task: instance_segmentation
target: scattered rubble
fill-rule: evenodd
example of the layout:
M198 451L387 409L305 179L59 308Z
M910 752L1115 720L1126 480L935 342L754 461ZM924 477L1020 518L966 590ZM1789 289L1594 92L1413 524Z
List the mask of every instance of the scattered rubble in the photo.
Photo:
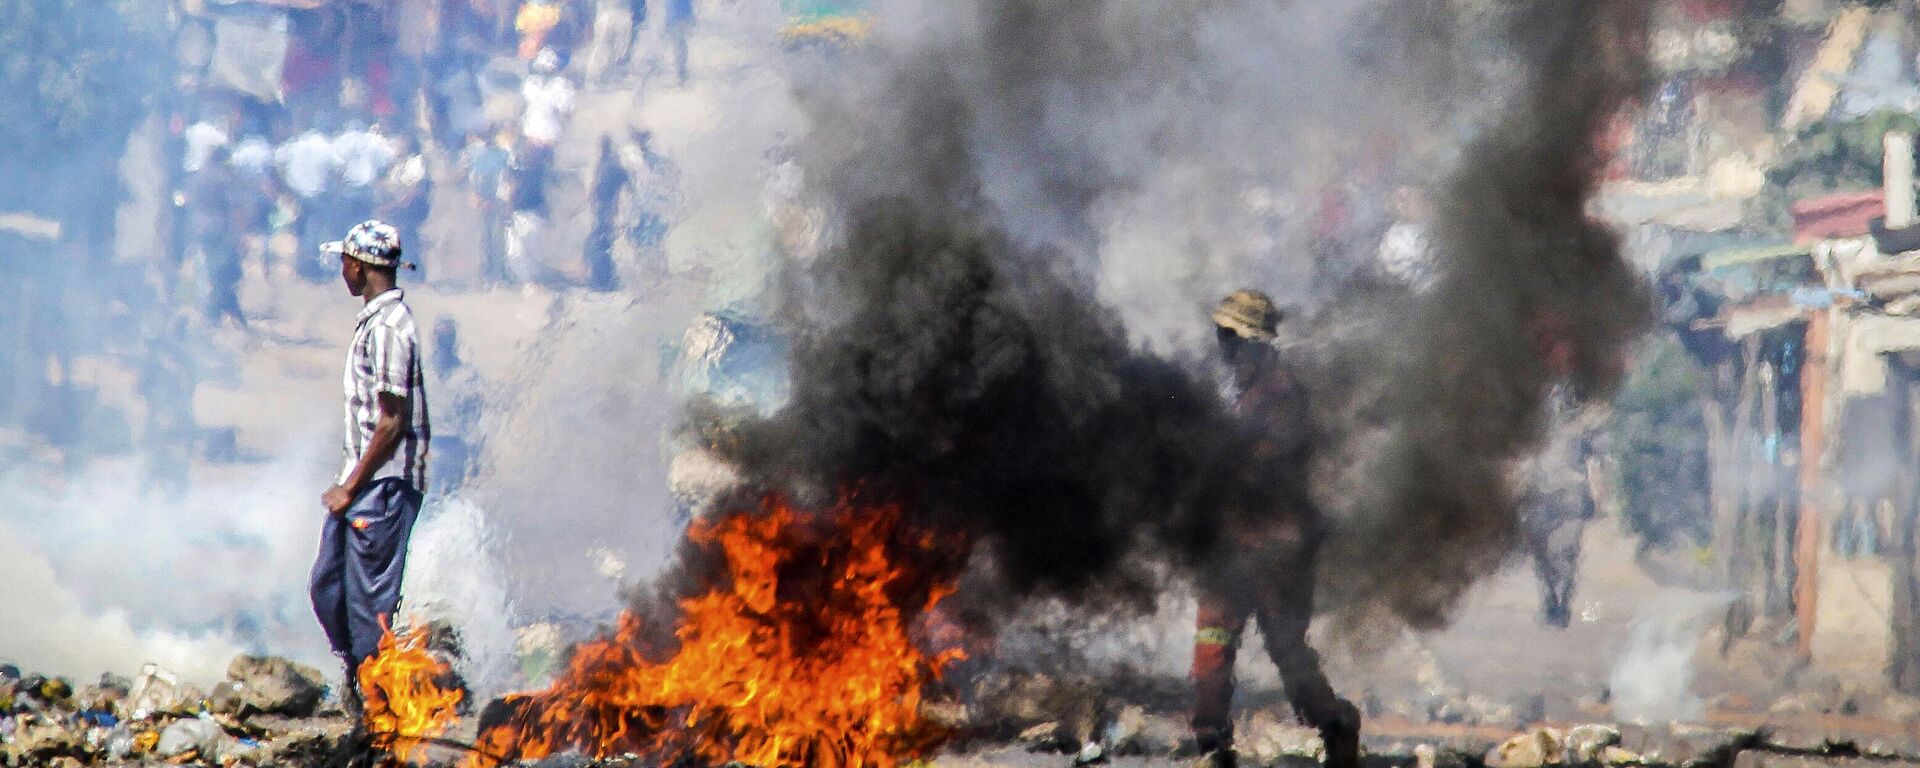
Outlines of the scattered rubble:
M342 712L315 718L327 691L318 672L284 658L241 656L230 665L229 678L206 692L151 663L132 679L110 674L77 690L67 678L23 675L9 664L0 666L0 751L9 766L57 766L61 768L139 764L214 765L232 768L251 766L316 766L336 764L352 728Z

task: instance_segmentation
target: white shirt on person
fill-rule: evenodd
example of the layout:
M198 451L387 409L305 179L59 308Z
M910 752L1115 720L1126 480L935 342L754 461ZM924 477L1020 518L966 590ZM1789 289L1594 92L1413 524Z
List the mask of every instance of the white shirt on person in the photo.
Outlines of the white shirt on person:
M536 76L527 77L522 84L522 94L525 104L522 128L524 136L535 143L550 146L557 142L564 128L564 124L574 105L574 87L566 78L559 76Z
M275 152L274 160L286 185L300 197L311 199L325 192L332 182L338 161L331 139L316 130L310 130L280 146Z
M332 147L341 169L341 178L348 186L367 187L382 177L388 168L398 157L399 153L392 140L374 131L361 129L343 132L332 140Z

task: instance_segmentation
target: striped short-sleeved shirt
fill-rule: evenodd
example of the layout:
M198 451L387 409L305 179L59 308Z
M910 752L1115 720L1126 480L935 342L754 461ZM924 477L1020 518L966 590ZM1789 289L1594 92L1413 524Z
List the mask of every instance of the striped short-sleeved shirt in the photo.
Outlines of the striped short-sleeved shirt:
M343 483L371 442L380 414L378 394L384 392L407 397L411 413L394 454L367 479L372 480L394 477L405 479L418 491L425 493L430 435L427 399L416 324L399 288L391 289L370 300L359 314L344 373L345 411L344 465L339 479Z

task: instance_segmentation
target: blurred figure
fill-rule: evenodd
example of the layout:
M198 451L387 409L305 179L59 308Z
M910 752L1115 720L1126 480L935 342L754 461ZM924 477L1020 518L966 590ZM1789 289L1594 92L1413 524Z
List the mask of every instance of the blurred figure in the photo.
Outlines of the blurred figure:
M586 267L588 288L598 291L613 291L619 286L612 252L620 231L618 216L622 196L629 188L631 177L624 167L610 136L603 136L590 191L592 227L584 246L583 261Z
M380 184L377 216L391 224L399 231L402 241L410 244L415 264L421 264L418 280L427 280L426 266L420 255L424 241L420 231L430 213L433 184L427 172L427 163L418 138L410 133L396 139L397 159L388 169Z
M587 66L587 76L599 81L607 79L627 63L634 40L637 25L631 0L595 0L595 10L593 18L593 38Z
M575 104L575 86L559 72L560 64L558 54L549 49L541 51L532 64L531 73L522 81L521 92L525 105L521 126L526 147L523 165L537 168L542 176L551 162L552 154L562 135Z
M663 20L678 83L683 86L689 82L688 40L694 21L694 11L692 0L665 0L664 18Z
M234 200L243 190L230 163L227 149L223 145L215 148L199 170L190 176L185 201L194 262L202 279L205 322L214 325L229 319L242 328L247 324L239 304L238 289L243 273L237 233L239 223Z
M1540 590L1542 620L1551 627L1564 628L1570 625L1572 596L1576 586L1584 527L1597 513L1589 482L1588 466L1597 432L1594 419L1587 416L1574 401L1569 384L1556 385L1548 400L1549 430L1546 443L1535 456L1518 464L1512 482L1518 490L1523 545L1533 563Z
M332 142L340 170L340 181L338 199L338 214L342 221L357 221L372 216L379 202L378 184L401 154L394 142L375 126L370 127L357 123L350 123ZM351 225L343 223L336 231L342 231Z
M479 429L484 406L484 389L476 372L466 362L461 349L458 326L452 316L442 316L434 323L432 367L436 375L436 410L437 421L433 452L430 459L432 475L445 495L458 492L477 470L481 441Z
M294 227L298 234L300 255L296 257L296 272L303 278L314 281L324 279L328 271L324 260L313 256L328 231L327 226L331 214L329 195L336 176L336 157L331 139L317 129L310 129L275 149L274 161L284 185L294 196L297 208Z
M630 192L628 199L629 210L622 216L626 226L626 236L637 251L639 272L642 280L651 285L667 279L670 271L664 248L664 241L670 225L670 216L677 193L679 181L678 169L670 160L654 151L650 131L633 131L630 141L621 147L621 160L627 175Z
M170 500L178 499L187 490L197 431L193 408L193 397L198 381L198 366L190 338L190 321L186 314L177 314L149 336L137 384L146 406L141 445L144 460L142 493Z
M548 47L549 38L561 22L563 10L557 0L527 0L515 15L514 27L519 36L517 53L521 60L532 61L541 50Z
M1410 186L1403 186L1394 191L1392 205L1394 220L1382 237L1376 255L1374 279L1383 287L1419 292L1430 287L1434 278L1433 248L1427 233L1427 224L1431 215L1428 202L1420 191Z
M505 258L505 234L508 212L506 196L508 191L507 175L514 162L512 151L513 136L510 130L503 128L495 134L492 141L484 141L477 135L470 138L461 155L461 160L473 204L480 214L483 262L483 277L487 282L497 284L507 281Z

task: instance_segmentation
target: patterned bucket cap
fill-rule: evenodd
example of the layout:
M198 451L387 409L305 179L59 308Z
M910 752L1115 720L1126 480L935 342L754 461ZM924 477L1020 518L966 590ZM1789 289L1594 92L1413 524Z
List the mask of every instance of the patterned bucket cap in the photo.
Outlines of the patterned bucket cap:
M381 221L370 219L352 227L342 240L323 243L321 249L323 253L342 254L377 267L414 269L415 265L400 260L403 248L396 228Z
M1244 289L1233 292L1223 299L1211 315L1212 320L1220 327L1228 329L1244 339L1261 342L1272 341L1277 337L1277 328L1284 315L1270 297L1256 290Z

